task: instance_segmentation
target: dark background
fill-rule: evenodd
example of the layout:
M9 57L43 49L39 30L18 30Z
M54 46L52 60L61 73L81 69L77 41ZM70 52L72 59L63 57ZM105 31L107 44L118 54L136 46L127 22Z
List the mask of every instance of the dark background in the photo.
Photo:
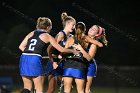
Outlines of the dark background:
M93 85L91 89L98 93L140 93L140 79L139 81L140 76L139 71L140 73L140 42L139 38L140 34L140 7L139 0L81 0L0 0L0 90L1 86L5 86L9 90L14 91L14 93L19 93L23 87L23 84L19 72L19 59L21 52L18 48L19 45L25 36L31 31L35 29L36 25L36 21L38 17L49 17L52 21L53 25L52 34L54 36L61 30L63 29L60 15L64 11L75 18L77 22L82 20L86 25L88 30L94 23L101 26L106 29L106 34L108 42L109 42L107 47L99 48L97 52L95 57L98 65L97 76L93 81ZM47 88L47 78L45 84L45 91ZM45 63L47 63L47 59L44 59ZM76 89L74 86L74 90Z
M95 57L99 65L100 64L114 65L121 66L119 65L128 66L140 66L140 62L139 49L140 45L139 41L140 27L140 11L139 13L140 8L139 5L138 0L129 1L127 0L4 0L1 2L0 9L0 60L0 64L6 65L4 64L12 65L12 64L16 65L19 64L19 57L21 53L18 49L18 47L21 42L26 35L31 31L35 29L35 23L38 17L48 17L52 20L53 26L52 33L51 33L53 36L63 29L61 20L60 16L63 11L67 12L69 16L70 15L72 16L78 21L83 21L86 25L88 30L92 25L96 24L100 25L106 29L106 31L107 39L109 43L107 47L102 48L98 49L97 53ZM85 9L80 9L83 8Z

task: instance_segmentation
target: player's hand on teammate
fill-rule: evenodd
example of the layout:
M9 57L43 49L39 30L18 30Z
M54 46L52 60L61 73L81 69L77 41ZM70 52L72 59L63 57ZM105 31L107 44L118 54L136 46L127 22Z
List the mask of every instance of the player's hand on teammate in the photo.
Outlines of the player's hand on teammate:
M63 58L62 55L58 55L58 58L61 59Z
M83 50L82 46L80 44L76 44L72 46L75 48L73 49L77 49L75 50L79 51Z
M53 69L56 69L58 67L58 63L57 62L53 62Z

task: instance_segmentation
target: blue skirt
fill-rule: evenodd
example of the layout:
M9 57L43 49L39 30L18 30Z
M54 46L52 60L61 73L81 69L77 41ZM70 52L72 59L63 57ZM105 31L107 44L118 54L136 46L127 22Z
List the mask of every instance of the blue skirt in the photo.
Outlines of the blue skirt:
M97 73L97 65L95 60L93 58L92 62L90 62L88 67L87 76L94 77L96 77Z
M51 61L49 59L45 68L45 71L46 75L50 75L51 74L53 70L53 66Z
M49 60L46 67L46 75L60 76L64 75L63 74L63 62L61 62L59 63L57 68L55 69L53 69L53 66L51 61Z
M79 69L73 68L64 68L63 72L63 76L76 78L83 79L87 78L86 77L86 70Z
M33 54L23 53L20 58L20 62L19 66L20 70L20 75L23 76L39 76L44 75L45 72L44 67L42 63L42 59L41 55L35 54Z

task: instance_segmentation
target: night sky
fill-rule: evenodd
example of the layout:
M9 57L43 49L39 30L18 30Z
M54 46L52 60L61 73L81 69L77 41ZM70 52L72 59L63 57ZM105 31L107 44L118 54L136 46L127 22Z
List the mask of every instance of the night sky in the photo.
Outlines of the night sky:
M4 0L1 2L0 9L0 60L0 64L18 64L19 57L21 53L18 48L19 45L25 36L31 31L35 29L36 21L38 17L48 17L52 20L53 26L52 33L51 33L54 37L59 31L63 29L60 15L64 11L75 18L77 22L82 20L86 25L88 30L92 25L96 24L101 26L105 28L106 30L107 39L109 43L107 47L102 48L98 48L98 50L95 57L98 63L99 64L118 65L140 66L140 53L139 55L140 49L140 44L139 40L140 32L140 9L139 5L138 0L129 1L127 0Z

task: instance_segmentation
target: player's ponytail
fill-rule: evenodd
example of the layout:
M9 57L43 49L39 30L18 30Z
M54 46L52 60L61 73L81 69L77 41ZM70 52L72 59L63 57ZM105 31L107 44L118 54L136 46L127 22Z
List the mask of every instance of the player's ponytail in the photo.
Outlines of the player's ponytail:
M49 26L52 26L52 23L50 19L45 17L39 17L37 21L37 25L36 28L39 29L45 29Z
M71 21L75 21L75 20L72 16L68 16L66 12L64 12L61 14L61 18L63 26L64 28L66 26L66 22Z

